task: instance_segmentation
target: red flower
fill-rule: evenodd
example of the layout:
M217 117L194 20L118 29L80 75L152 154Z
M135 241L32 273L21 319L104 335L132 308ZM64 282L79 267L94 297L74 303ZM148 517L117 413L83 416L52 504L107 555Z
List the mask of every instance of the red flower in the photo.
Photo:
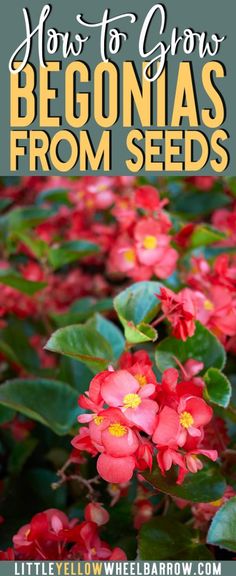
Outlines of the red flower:
M21 528L13 538L13 549L9 548L4 552L0 552L0 560L14 560L15 558L21 560L62 560L69 559L94 560L98 559L103 560L107 559L122 560L126 559L125 553L119 547L112 550L108 544L100 539L99 532L99 527L108 522L109 518L108 512L102 508L102 506L96 503L90 503L85 509L85 521L79 523L77 518L70 520L62 511L55 509L50 509L35 515L29 523Z
M196 313L191 291L187 288L176 294L169 289L162 287L158 297L162 304L162 309L164 314L171 324L172 326L172 331L174 336L185 341L189 337L193 336L195 329L195 325Z

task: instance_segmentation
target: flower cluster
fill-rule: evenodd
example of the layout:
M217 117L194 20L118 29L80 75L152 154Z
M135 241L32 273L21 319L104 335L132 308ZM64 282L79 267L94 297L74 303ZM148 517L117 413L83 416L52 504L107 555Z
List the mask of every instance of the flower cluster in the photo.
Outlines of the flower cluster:
M80 415L78 419L80 423L88 423L88 427L82 426L78 434L72 441L73 447L80 451L85 450L94 456L98 454L97 469L101 477L110 483L121 483L129 481L132 477L135 469L141 471L152 467L154 456L163 475L175 464L179 467L177 483L181 483L188 472L196 472L204 466L199 456L203 455L214 461L217 459L217 451L204 448L204 428L211 420L213 413L212 409L202 397L204 384L201 378L192 377L204 366L190 359L184 373L186 380L175 368L166 370L163 374L162 382L158 383L152 368L150 359L145 351L138 351L133 355L125 354L121 362L122 366L119 370L110 369L99 374L92 379L87 393L79 397L79 404L82 408L89 409L92 413Z
M117 220L119 225L117 239L114 243L108 261L108 269L111 274L118 274L125 275L135 280L143 280L151 278L153 275L161 279L167 278L175 269L178 258L178 253L171 245L171 237L170 233L172 226L171 220L163 208L166 202L160 200L157 190L151 187L143 186L135 190L134 194L126 197L121 197L117 201L113 213Z
M101 539L99 533L99 528L109 521L109 514L99 503L89 503L84 510L85 520L81 522L76 518L70 520L64 512L56 509L49 509L39 513L34 516L29 523L21 527L17 533L13 537L13 548L9 548L5 551L0 552L0 560L12 560L16 559L23 560L74 560L126 560L126 554L118 547L111 549L108 544Z
M189 287L181 290L176 294L172 290L162 287L158 298L160 299L163 315L157 322L161 320L166 319L170 322L174 336L184 341L195 333L195 321L199 321L215 334L228 349L234 351L236 344L236 260L234 255L230 260L230 256L225 254L217 257L212 267L210 265L207 260L202 257L196 257L192 259L192 266L191 270L183 275L183 278Z

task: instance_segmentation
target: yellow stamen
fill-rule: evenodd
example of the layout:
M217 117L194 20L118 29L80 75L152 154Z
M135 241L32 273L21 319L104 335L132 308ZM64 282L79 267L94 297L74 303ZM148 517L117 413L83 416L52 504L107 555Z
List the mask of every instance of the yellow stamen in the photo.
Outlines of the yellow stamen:
M118 422L110 425L108 429L111 435L116 437L120 437L124 436L127 432L127 428L119 423Z
M220 507L223 503L223 498L219 499L215 501L213 501L212 500L211 505L215 507Z
M91 550L91 554L94 555L96 554L96 549L94 546Z
M146 235L143 241L143 246L144 248L149 250L150 249L155 249L157 246L157 240L155 236L151 235Z
M145 375L141 374L135 374L135 379L139 382L140 386L143 386L147 384L147 379Z
M208 311L212 311L214 309L214 305L213 304L210 300L206 299L204 302L204 309Z
M115 484L110 484L109 487L110 491L114 493L117 493L119 491L119 487Z
M94 423L97 425L99 425L103 422L104 418L103 416L96 416L94 419Z
M94 205L94 201L91 199L87 199L85 202L86 207L88 208L92 208Z
M124 252L124 258L127 262L131 262L131 263L135 262L135 253L133 249L129 249L125 251Z
M183 427L187 429L193 425L194 420L192 416L189 412L185 411L181 413L180 418L180 423Z
M123 200L119 202L119 207L125 209L129 206L128 205L127 201Z
M140 404L141 403L141 399L139 395L138 394L134 394L130 393L132 394L127 394L123 399L124 406L126 409L129 408L137 408Z

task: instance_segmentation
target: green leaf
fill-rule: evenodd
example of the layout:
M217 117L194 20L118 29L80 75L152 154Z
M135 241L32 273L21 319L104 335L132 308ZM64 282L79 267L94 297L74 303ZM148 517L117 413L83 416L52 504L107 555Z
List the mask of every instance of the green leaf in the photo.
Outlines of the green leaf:
M9 473L15 475L20 473L24 465L28 459L34 451L38 443L38 438L29 437L21 441L22 442L15 443L9 457L8 465L8 469Z
M46 256L48 251L48 244L41 239L40 238L36 238L27 234L24 232L18 231L20 232L16 232L16 235L18 239L22 241L23 244L29 248L32 253L33 254L39 259L40 259Z
M167 473L165 477L161 474L160 469L156 466L152 472L142 472L143 477L160 491L173 496L194 502L211 502L221 498L226 488L226 483L224 479L221 475L217 464L204 461L204 465L203 469L194 474L190 473L186 476L182 485L177 485L176 482L177 477L176 473L173 469Z
M226 356L224 348L218 340L208 329L198 322L196 322L196 327L195 334L184 342L173 337L168 337L158 344L155 355L157 366L162 373L165 370L169 362L171 362L168 367L176 367L175 356L183 364L190 358L197 360L204 363L204 371L213 366L214 367L220 370L224 368Z
M55 270L56 269L75 261L88 256L99 253L99 247L94 243L90 242L86 240L75 241L65 242L58 247L49 248L48 255L48 260Z
M149 281L136 283L120 293L114 300L114 306L120 320L124 328L127 341L133 343L140 343L152 340L154 341L157 337L157 333L155 329L148 325L156 316L160 306L158 295L162 286L159 282Z
M44 189L37 197L37 203L48 202L49 202L59 205L57 204L71 205L71 203L68 196L68 190L67 190L63 188L57 188L53 189Z
M58 481L58 477L55 472L52 471L45 468L35 468L24 472L24 479L26 494L30 494L31 510L32 508L32 501L36 507L37 505L37 510L44 510L48 508L55 508L64 509L66 505L67 495L67 486L62 486L57 490L53 490L52 485Z
M230 246L226 245L228 246L213 246L207 247L202 250L203 256L208 260L212 260L216 258L218 256L222 254L235 254L236 252L236 246Z
M202 246L206 246L213 243L218 242L223 239L226 238L226 235L209 225L205 224L201 224L197 226L196 227L191 237L190 244L191 248L197 248Z
M38 374L40 369L39 358L35 349L31 345L27 336L27 324L22 320L21 320L14 317L9 320L7 327L1 330L0 350L9 361L24 368L24 369L32 374Z
M201 545L195 535L187 527L175 520L174 522L170 519L163 517L155 517L141 527L138 539L139 543L139 554L141 560L182 560L183 558L186 560L195 560L199 559L204 560L212 559L212 555L205 546Z
M229 405L230 400L232 392L231 384L224 374L221 373L218 369L214 368L209 368L204 376L204 380L206 384L207 399L213 403L225 408Z
M60 363L60 368L57 378L69 384L78 391L79 394L83 394L87 390L92 379L94 375L86 365L77 359L75 360L67 356L61 356Z
M0 387L0 404L9 408L17 411L32 419L37 421L52 429L56 434L61 435L67 434L75 423L79 410L77 403L78 394L74 389L64 382L54 380L38 379L33 380L20 378L7 381Z
M207 537L207 543L218 546L236 552L236 497L233 497L224 504L218 511L215 515L212 521Z
M41 290L47 285L45 282L40 282L30 281L25 279L12 269L8 268L9 269L4 269L0 270L0 283L5 285L10 286L28 295L32 295Z
M8 198L4 198L0 199L0 212L4 211L9 206L12 204L12 199Z
M97 314L87 322L88 326L92 327L108 341L112 349L113 357L114 361L118 359L124 351L125 345L125 340L123 335L119 328L112 322L99 314Z
M236 195L236 177L229 177L231 178L227 178L227 181L228 187L235 197Z
M58 327L62 327L71 324L80 323L85 321L95 314L97 312L107 312L113 310L113 302L112 298L105 298L97 301L91 297L85 297L75 301L70 308L69 311L63 314L51 314L51 316Z
M1 223L4 229L9 233L13 233L17 231L23 231L27 229L32 228L38 225L42 222L46 220L55 213L54 210L50 210L34 206L29 206L22 208L17 208L8 212L8 213L1 218Z
M15 411L13 411L10 409L3 406L0 406L0 425L4 424L11 421L14 417L15 415Z
M171 200L171 210L179 213L188 218L198 218L199 216L211 214L211 212L217 209L230 204L230 199L222 192L215 192L209 191L199 192L199 190L191 190L183 191Z
M79 360L87 365L94 373L106 369L113 358L112 349L108 341L97 331L92 327L86 324L84 325L73 325L58 329L57 331L53 333L45 347L48 350L62 354Z

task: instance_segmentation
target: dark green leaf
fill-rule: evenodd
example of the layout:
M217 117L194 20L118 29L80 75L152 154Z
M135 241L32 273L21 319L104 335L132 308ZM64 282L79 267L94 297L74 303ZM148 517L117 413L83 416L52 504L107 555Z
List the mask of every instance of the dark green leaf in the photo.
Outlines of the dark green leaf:
M182 560L183 558L186 560L197 560L199 559L204 560L212 559L212 555L205 546L201 545L195 535L190 531L188 527L181 524L175 520L174 522L167 518L163 517L156 517L143 525L139 534L139 551L141 560Z
M0 212L4 211L9 206L11 205L12 201L10 198L4 198L0 199Z
M74 302L71 307L69 311L63 314L52 314L52 318L58 327L67 326L70 324L80 323L85 321L95 314L97 312L104 312L111 311L113 307L113 301L111 298L107 298L96 301L93 297L84 297Z
M224 504L218 511L215 515L212 521L207 537L207 543L215 545L236 552L236 497L233 497Z
M40 368L39 358L35 349L31 345L27 333L27 325L21 320L14 317L8 323L7 327L1 331L0 350L9 361L19 366L23 367L32 374L39 374Z
M19 474L21 471L24 465L35 449L38 443L37 438L29 437L20 442L15 443L9 457L8 466L8 470L10 474Z
M2 216L1 222L5 230L9 233L13 233L17 231L23 231L27 229L32 228L38 225L47 219L54 214L54 210L50 210L33 206L28 206L23 208L17 208L8 212L3 218Z
M54 507L56 508L63 509L66 504L66 495L67 491L66 486L61 486L60 489L56 490L52 488L53 484L58 481L57 474L49 470L42 468L35 468L28 471L24 478L26 489L28 488L30 495L34 502L37 502L37 510L43 510Z
M99 314L97 314L87 322L88 326L92 327L108 341L112 349L113 359L116 360L120 357L124 350L125 346L125 340L123 335L119 328L112 322Z
M79 394L83 394L88 388L90 382L94 375L85 364L81 362L77 359L75 360L72 358L65 356L61 356L60 363L60 370L58 376L59 379L64 381L69 384L78 391Z
M224 193L220 192L213 193L212 191L199 192L199 190L195 190L191 191L190 190L186 191L183 191L171 200L171 207L172 211L177 212L181 214L186 217L197 218L202 215L207 215L218 208L226 206L230 203L230 199Z
M160 491L173 496L194 502L209 502L217 500L222 497L223 494L226 487L226 483L219 471L219 465L203 461L204 465L203 469L194 474L190 473L186 476L182 485L177 485L176 482L177 477L175 472L172 470L167 473L165 477L161 474L160 469L156 466L152 472L143 472L142 474L148 482L149 482Z
M66 189L62 188L57 188L53 189L44 189L37 197L37 203L48 202L55 203L53 204L58 204L71 205L71 203L68 196L68 192Z
M223 369L226 357L224 348L215 336L205 327L198 322L196 322L196 329L195 334L184 342L178 339L172 337L168 337L158 344L156 351L156 361L158 368L162 373L165 369L171 360L171 364L167 367L176 367L175 356L183 364L190 358L200 361L204 363L204 371L213 366L220 369Z
M52 380L40 379L36 380L22 379L7 380L0 388L0 404L17 411L51 428L56 434L61 435L67 434L75 423L79 410L77 403L78 394L74 389L64 382Z
M15 415L15 411L13 411L10 409L3 406L0 406L0 425L4 424L11 421L14 417Z
M233 193L234 196L236 196L236 177L229 177L231 178L227 178L227 182L229 190Z
M28 295L32 295L41 290L46 286L46 282L41 282L29 281L24 278L19 274L13 270L8 268L9 269L4 269L0 270L0 283L5 285L10 286Z
M75 241L65 242L58 247L53 247L49 249L48 254L48 258L50 263L53 267L55 269L59 268L74 261L78 260L87 256L90 256L99 252L99 247L94 243L90 242L86 240Z

